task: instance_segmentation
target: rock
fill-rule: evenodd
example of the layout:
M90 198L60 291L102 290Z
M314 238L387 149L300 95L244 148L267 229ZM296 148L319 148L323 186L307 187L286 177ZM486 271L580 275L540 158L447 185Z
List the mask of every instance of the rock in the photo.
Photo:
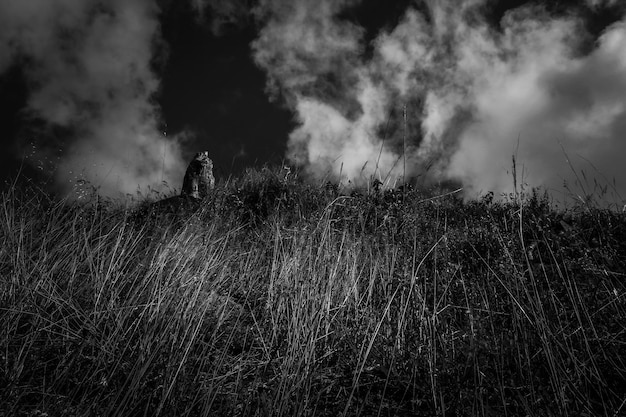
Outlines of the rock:
M213 165L212 161L208 156L208 151L196 153L189 165L184 176L181 194L174 196L145 205L136 212L136 219L147 220L155 220L161 223L171 225L181 223L202 208L202 200L206 198L214 187L215 181L212 171Z
M202 199L206 198L214 187L215 181L212 170L213 170L213 165L212 160L209 158L207 150L203 152L198 152L190 163L184 177L181 195L184 196L190 196L197 199Z

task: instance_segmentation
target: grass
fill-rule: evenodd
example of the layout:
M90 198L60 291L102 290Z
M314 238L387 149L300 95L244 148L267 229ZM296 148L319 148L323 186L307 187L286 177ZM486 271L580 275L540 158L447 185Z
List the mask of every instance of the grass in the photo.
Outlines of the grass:
M0 416L371 416L617 416L626 414L626 214L584 205L556 210L539 194L494 203L489 197L465 202L456 194L439 190L369 191L340 196L335 186L311 186L279 171L253 170L216 188L213 196L195 214L165 213L148 208L133 210L96 198L80 203L55 200L40 191L11 189L2 195L0 229Z

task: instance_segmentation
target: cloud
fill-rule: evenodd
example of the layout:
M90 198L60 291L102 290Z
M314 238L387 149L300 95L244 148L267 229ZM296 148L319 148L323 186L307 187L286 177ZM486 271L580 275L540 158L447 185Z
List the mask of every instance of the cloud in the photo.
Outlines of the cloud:
M163 180L176 187L185 167L182 159L179 140L164 137L159 128L159 112L152 98L159 88L159 82L150 65L154 55L155 44L160 38L157 6L150 0L60 0L52 2L44 0L0 2L0 72L16 63L23 66L30 87L27 110L33 118L43 121L49 129L63 128L64 141L61 162L54 173L58 188L65 191L73 190L80 179L98 188L101 194L112 196L120 193L134 193L139 186L159 188ZM34 138L42 157L51 153L59 146L47 128Z
M577 172L583 169L616 181L614 190L626 198L626 171L619 159L626 149L626 70L623 53L626 49L626 20L608 27L590 48L583 15L570 13L557 16L538 6L524 6L508 10L494 27L483 14L491 3L481 0L466 2L428 1L419 9L409 8L396 27L380 32L372 43L372 54L364 53L363 28L338 17L343 9L359 2L261 1L260 15L264 26L253 46L255 61L268 73L270 93L282 96L294 112L299 124L290 136L288 157L318 177L361 178L365 175L388 176L390 185L406 176L428 173L433 180L452 179L462 182L468 195L489 191L512 192L511 158L515 155L522 181L530 187L543 187L558 194L566 182L573 190L586 187L577 182ZM594 1L590 6L611 6L611 1ZM408 161L406 169L397 170L399 160Z
M260 19L266 22L253 46L255 62L268 73L268 91L274 98L281 96L294 111L299 125L290 135L287 154L289 159L304 166L311 175L317 178L332 178L361 183L376 177L390 184L395 183L404 172L404 165L394 147L399 146L390 133L385 140L379 129L390 117L390 100L407 92L413 82L409 80L410 65L405 60L420 58L412 55L420 48L408 37L395 41L388 39L381 41L383 52L377 55L376 62L365 62L362 57L364 29L350 22L339 19L338 14L347 7L356 5L359 1L299 1L263 0L256 12Z
M383 86L374 82L371 75L360 61L362 29L353 24L338 19L337 14L355 1L318 1L262 0L256 11L258 17L267 21L253 45L254 58L258 65L266 70L268 75L268 91L273 98L281 95L295 112L300 126L290 134L287 153L289 158L306 166L314 177L341 176L353 179L366 178L378 171L388 169L388 159L394 159L385 150L381 150L376 137L376 129L386 116L385 111L387 97Z
M537 9L518 9L507 14L502 22L503 32L483 38L472 28L466 28L464 36L458 38L458 57L455 78L467 79L468 86L463 105L472 109L472 118L456 137L457 146L445 174L463 181L471 192L494 190L502 192L513 192L510 161L513 154L525 173L520 180L533 187L540 186L557 194L563 192L564 182L575 192L590 192L589 185L577 183L577 171L584 170L606 184L602 177L616 176L618 195L626 196L626 172L615 156L624 152L624 121L626 117L626 74L622 50L626 50L623 23L607 28L597 42L597 46L589 55L579 56L578 51L582 23L574 17L554 18Z
M360 42L363 32L361 28L346 22L339 22L335 15L351 2L346 0L313 2L304 0L295 1L287 0L262 0L256 10L256 14L269 22L260 31L258 39L253 42L254 59L258 65L267 70L269 80L268 89L270 93L276 95L279 91L286 96L287 100L293 100L295 95L303 91L310 95L324 95L342 100L345 92L358 82L354 69L358 65L357 60L361 49Z
M356 99L361 108L360 114L355 119L350 119L333 107L323 103L318 100L301 97L297 99L297 109L300 125L290 136L290 143L288 157L306 167L314 176L321 177L332 175L356 182L367 182L373 177L387 179L401 175L402 164L399 164L398 156L386 149L377 138L376 131L380 123L384 120L388 97L383 89L373 84L369 78L364 76L356 87L359 94Z

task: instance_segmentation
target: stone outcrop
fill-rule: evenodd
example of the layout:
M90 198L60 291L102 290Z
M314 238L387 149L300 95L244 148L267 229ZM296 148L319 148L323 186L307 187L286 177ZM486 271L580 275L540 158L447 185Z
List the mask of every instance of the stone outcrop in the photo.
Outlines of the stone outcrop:
M196 154L187 169L183 181L183 186L180 194L148 204L137 211L137 218L142 219L148 218L168 225L177 224L188 220L190 215L201 209L203 205L203 199L209 195L215 184L215 180L212 172L213 164L211 160L208 156L208 152L204 151Z
M213 161L209 158L207 150L203 152L198 152L190 163L184 177L181 195L184 196L189 196L198 199L202 199L206 198L214 187L215 181L212 170L213 170Z

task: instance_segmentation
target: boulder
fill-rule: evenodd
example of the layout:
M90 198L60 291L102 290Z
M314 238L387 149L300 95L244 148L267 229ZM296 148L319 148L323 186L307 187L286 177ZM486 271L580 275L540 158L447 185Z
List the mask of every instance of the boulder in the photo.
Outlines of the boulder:
M202 200L206 198L214 187L215 181L212 170L213 166L212 160L208 156L208 151L203 151L196 154L187 169L183 180L183 184L181 194L154 202L140 208L136 214L138 219L147 219L156 220L160 223L169 224L177 224L186 219L192 214L202 208Z
M215 180L213 174L213 165L212 160L209 158L207 150L196 154L187 169L184 177L181 195L184 196L189 196L198 199L204 199L209 195L215 184Z

